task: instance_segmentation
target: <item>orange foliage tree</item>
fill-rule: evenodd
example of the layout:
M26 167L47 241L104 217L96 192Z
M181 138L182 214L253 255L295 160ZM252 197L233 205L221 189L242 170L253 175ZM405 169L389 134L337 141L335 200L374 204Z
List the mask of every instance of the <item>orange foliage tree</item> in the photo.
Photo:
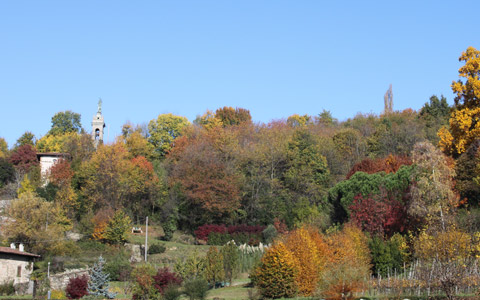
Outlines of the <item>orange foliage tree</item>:
M319 293L324 297L331 299L353 299L355 293L359 292L363 289L364 283L370 274L370 253L367 242L367 238L359 228L351 224L346 224L341 231L336 231L327 236L326 241L332 254L327 264L320 280Z
M298 289L299 294L303 296L312 296L315 291L322 272L326 264L329 251L328 247L323 238L316 229L302 227L290 233L286 238L285 244L287 248L292 254L299 271L295 279Z
M391 154L385 158L381 158L373 159L367 158L356 164L352 168L347 175L345 179L348 179L354 174L359 171L371 174L383 171L386 173L393 173L397 172L400 167L404 165L411 165L412 163L411 159L406 156L396 155Z

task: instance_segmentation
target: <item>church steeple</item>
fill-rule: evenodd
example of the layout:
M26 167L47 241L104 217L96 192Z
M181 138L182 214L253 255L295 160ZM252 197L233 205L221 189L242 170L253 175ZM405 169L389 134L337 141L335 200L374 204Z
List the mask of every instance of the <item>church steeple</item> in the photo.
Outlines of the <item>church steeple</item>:
M94 115L92 122L92 138L94 142L95 148L97 148L98 144L103 141L104 131L105 125L103 116L101 110L102 112L102 101L100 98L98 104L98 109L96 115Z

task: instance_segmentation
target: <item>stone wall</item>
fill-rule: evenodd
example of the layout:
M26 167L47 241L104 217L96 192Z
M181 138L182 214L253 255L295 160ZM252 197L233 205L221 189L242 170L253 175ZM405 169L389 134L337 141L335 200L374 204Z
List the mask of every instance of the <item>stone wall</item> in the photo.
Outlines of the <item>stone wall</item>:
M76 269L68 270L64 272L56 274L50 275L50 284L51 290L65 290L68 284L70 278L75 277L79 277L84 275L88 275L88 269L84 268L85 269Z

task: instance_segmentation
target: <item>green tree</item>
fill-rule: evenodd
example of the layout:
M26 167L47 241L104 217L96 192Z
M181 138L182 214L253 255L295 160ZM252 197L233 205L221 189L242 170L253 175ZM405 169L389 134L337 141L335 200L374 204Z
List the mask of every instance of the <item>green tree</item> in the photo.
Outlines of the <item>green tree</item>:
M439 140L437 133L440 128L447 125L449 119L451 108L448 104L446 99L442 94L440 99L435 95L433 95L428 102L424 104L419 113L419 117L424 120L425 124L425 134L429 141L435 144L437 144Z
M239 258L238 249L235 242L231 241L224 245L221 250L221 253L223 257L223 267L225 275L225 281L232 285L233 278L238 270L239 264Z
M173 141L182 134L184 129L190 124L187 118L174 115L170 113L168 114L160 114L157 118L150 121L148 125L148 131L150 135L148 139L153 146L158 157L164 157L166 153L168 153L172 146Z
M218 250L215 246L211 246L208 251L205 260L205 277L207 281L211 286L215 288L217 283L219 283L223 281L225 277L225 274L223 266L224 262L224 258L222 254Z
M15 149L24 145L36 146L35 145L35 137L33 133L29 131L27 131L20 137L18 138L16 142L14 147Z
M107 242L113 244L122 244L126 242L128 238L128 233L131 225L131 221L130 217L120 210L118 210L108 222L105 231L104 237Z
M15 179L15 170L12 164L8 162L5 158L0 158L0 189L10 182L13 182Z
M59 112L55 114L52 118L51 123L52 121L52 126L48 134L53 135L61 135L72 132L80 133L82 129L81 120L81 115L68 110L67 111Z

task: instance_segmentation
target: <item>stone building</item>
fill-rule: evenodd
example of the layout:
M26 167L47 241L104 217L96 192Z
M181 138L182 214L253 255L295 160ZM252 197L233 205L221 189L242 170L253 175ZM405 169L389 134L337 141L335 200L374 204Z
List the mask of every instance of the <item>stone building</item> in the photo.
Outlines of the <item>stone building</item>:
M19 284L28 283L30 279L29 278L33 270L33 261L41 256L34 254L25 252L22 244L20 244L19 249L15 249L15 244L12 244L11 247L0 247L0 283L6 282L13 281L15 285Z

